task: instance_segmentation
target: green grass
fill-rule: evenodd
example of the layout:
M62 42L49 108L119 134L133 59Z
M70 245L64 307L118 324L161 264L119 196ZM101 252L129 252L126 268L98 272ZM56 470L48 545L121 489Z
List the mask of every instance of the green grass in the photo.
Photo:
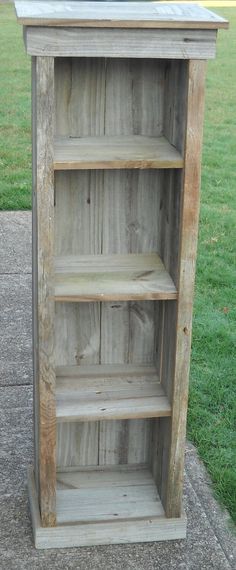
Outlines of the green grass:
M13 7L9 5L0 5L0 123L0 209L14 210L21 209L29 209L31 205L31 173L30 169L31 157L30 112L31 103L30 98L30 59L26 57L22 37L22 26L17 25Z
M236 170L235 166L236 142L235 58L236 48L236 9L216 9L230 20L230 30L219 32L217 60L208 63L206 111L203 160L202 194L196 292L194 314L193 339L188 426L188 436L195 444L210 473L216 495L229 510L236 523L236 406L235 402L236 342L235 320L236 314L236 294L235 251ZM31 207L30 194L31 181L30 162L30 63L24 54L21 30L16 24L12 6L0 5L1 40L0 45L1 104L0 109L0 169L0 209L22 209Z
M188 437L195 443L212 479L216 495L227 507L236 524L236 329L236 261L235 257L236 195L236 170L235 166L236 148L236 100L235 95L236 9L217 9L218 12L230 20L230 30L219 33L217 49L217 59L208 63L202 179L202 203L201 208L193 334L190 392L188 423Z

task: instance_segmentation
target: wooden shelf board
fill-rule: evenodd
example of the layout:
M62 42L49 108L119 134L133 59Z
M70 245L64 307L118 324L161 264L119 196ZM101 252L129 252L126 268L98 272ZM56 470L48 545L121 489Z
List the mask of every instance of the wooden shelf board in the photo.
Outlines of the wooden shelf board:
M164 513L154 482L147 469L130 466L117 466L113 469L108 468L101 470L98 477L98 471L87 470L87 484L84 484L86 472L74 474L71 483L74 488L62 491L62 486L69 485L70 477L69 473L60 473L57 494L57 527L42 528L33 470L29 469L28 482L30 504L35 544L36 548L50 548L84 546L155 541L181 539L186 538L186 518L184 514L179 518L167 518ZM80 489L76 488L79 481Z
M131 300L156 300L177 299L177 290L170 276L166 270L160 258L157 254L128 254L126 255L99 255L56 257L55 262L55 301L69 301L67 302L79 301L86 302L90 301Z
M163 137L155 137L134 135L132 136L102 136L73 138L59 137L55 139L54 150L54 170L93 169L104 169L137 168L141 169L154 168L183 168L183 159L178 151Z
M136 470L126 465L125 469L118 466L112 469L85 470L81 471L60 473L58 477L59 481L57 492L57 520L58 524L63 524L85 522L93 522L114 521L132 518L139 518L165 516L164 510L158 494L157 489L151 474L148 468L137 466Z
M93 421L107 419L121 419L171 416L171 407L161 385L158 380L157 372L154 367L148 367L128 365L92 365L90 366L66 366L58 367L56 371L56 414L58 421Z

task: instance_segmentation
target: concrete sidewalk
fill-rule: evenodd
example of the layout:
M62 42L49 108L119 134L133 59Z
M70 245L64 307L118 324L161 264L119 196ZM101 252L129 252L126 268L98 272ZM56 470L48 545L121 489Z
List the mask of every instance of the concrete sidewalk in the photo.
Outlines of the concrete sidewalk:
M236 568L236 538L229 530L229 522L227 513L223 512L213 498L206 473L192 445L186 447L185 506L188 518L188 528L187 539L183 541L73 549L38 551L34 549L29 515L26 484L26 469L33 462L32 431L32 374L31 351L31 212L5 212L0 214L0 329L1 339L0 362L0 547L0 570L63 570L72 569L93 570L98 569L173 570L224 570Z

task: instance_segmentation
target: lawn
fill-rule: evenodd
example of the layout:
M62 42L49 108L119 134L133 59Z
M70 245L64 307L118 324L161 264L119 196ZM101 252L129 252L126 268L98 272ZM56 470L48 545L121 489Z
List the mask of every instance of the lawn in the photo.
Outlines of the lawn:
M0 5L0 122L0 209L6 209L13 210L31 208L31 173L30 169L31 155L30 115L31 111L30 90L30 59L26 57L22 37L22 26L17 25L13 7L9 5Z
M217 8L217 12L230 20L230 30L218 34L217 59L208 63L205 128L204 135L202 179L202 198L195 298L190 393L188 421L188 437L196 444L199 454L204 461L211 476L217 496L228 508L236 524L236 280L236 157L236 79L235 64L236 42L236 9Z
M214 491L221 502L226 505L236 523L236 380L236 282L235 259L236 185L236 100L235 95L236 9L217 8L217 12L230 19L230 30L219 33L217 60L209 62L208 67L202 185L202 199L194 317L192 358L188 423L188 437L195 443L212 479ZM1 34L0 39L0 74L1 78L0 101L0 209L26 209L31 207L30 196L31 178L30 161L30 62L24 54L21 27L16 24L12 6L0 5Z

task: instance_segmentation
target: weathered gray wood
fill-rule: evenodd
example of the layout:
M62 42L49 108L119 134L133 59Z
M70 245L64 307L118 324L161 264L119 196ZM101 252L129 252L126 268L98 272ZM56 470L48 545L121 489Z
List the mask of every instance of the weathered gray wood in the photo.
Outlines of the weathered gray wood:
M128 303L103 303L101 306L101 364L125 363L128 362L129 322L128 315ZM129 435L129 428L132 421L127 421L116 420L112 421L106 421L100 422L99 439L99 465L109 465L127 463L128 459Z
M146 237L154 231L155 236L158 213L159 179L152 172L136 174L132 183L132 173L129 179L124 171L121 178L121 173L110 173L106 183L108 200L104 200L100 209L97 201L94 202L94 195L90 188L86 196L86 185L85 178L81 178L81 174L72 174L68 177L65 173L57 173L56 178L57 184L56 213L56 241L66 254L84 247L79 234L74 228L78 228L86 235L86 226L92 232L99 228L98 216L86 215L90 210L89 200L92 207L92 213L99 211L106 221L103 228L103 241L111 240L112 235L123 235L122 240L127 240L136 243L134 250L142 251L143 246L145 251L156 250L156 236L153 243ZM126 64L129 81L128 88L124 81L120 88L120 94L129 102L132 85L133 89L134 104L130 108L132 115L132 129L137 133L158 136L162 131L163 86L164 68L163 64L155 65L151 62L143 61L141 65L141 82L138 63ZM58 103L58 114L59 134L83 135L83 129L80 123L80 116L87 122L87 135L91 132L90 121L93 116L89 111L88 103L91 91L89 77L97 73L94 62L79 62L66 62L60 60L56 63L60 68L65 78L64 87L60 87L60 75L56 73L56 79ZM106 80L107 90L106 105L109 110L111 127L115 133L112 116L112 100L118 106L117 110L119 114L122 132L127 132L127 117L120 102L120 97L114 99L118 81L122 78L124 65L119 64L114 67L110 64ZM145 449L148 441L146 428L142 430L139 422L140 430L137 430L137 421L133 427L131 421L129 428L132 446L122 457L138 458L137 448L143 454L142 445L140 441L140 433L144 433ZM119 228L119 217L117 220L114 213L120 210L115 205L117 191L122 192L123 207L130 209L130 202L134 209L126 224ZM145 318L145 311L147 304L145 303L141 311L134 310L135 322L145 323L145 329L148 335L144 335L146 350L150 351L148 339L150 335L154 333L151 317ZM110 323L117 323L118 316L124 309L124 317L127 324L128 316L124 308L120 309L113 302L114 319L110 316L104 329L109 340ZM137 188L140 195L140 212L142 216L145 229L133 222L137 216L137 208L135 204ZM98 93L97 97L102 98L102 69L98 69L99 83L93 79L93 94ZM136 335L132 334L132 343L136 337L136 358L142 359L139 338L140 326L138 326ZM120 334L115 341L114 334L112 349L116 362L122 362L119 357L117 347L121 341ZM99 183L98 192L102 197L103 173L93 175ZM88 319L80 320L81 330L86 330L86 321L91 320L91 312ZM142 115L141 111L145 101L150 101L146 112ZM86 336L88 348L93 351L94 343ZM100 114L96 112L97 129L102 127L99 121ZM150 201L145 199L147 186L149 190ZM81 66L86 64L86 71L82 77ZM85 353L82 365L89 361ZM99 234L94 233L94 238L99 243ZM156 113L156 105L157 101L161 113ZM102 462L103 451L100 449L99 457ZM83 202L78 194L84 192ZM108 425L109 434L111 438L111 425ZM108 310L107 306L103 305L103 312ZM125 437L121 436L120 442L124 441ZM129 188L133 188L131 197ZM112 461L110 452L108 461ZM76 106L77 97L80 105ZM103 422L100 432L105 427ZM150 214L153 221L150 225ZM136 445L133 443L136 435ZM62 110L64 105L65 101L64 114ZM111 445L106 447L111 450ZM62 103L58 101L63 98ZM71 230L73 226L73 237ZM150 226L152 230L147 231ZM73 323L74 318L70 317Z
M183 184L182 177L182 172L165 171L163 179L160 202L160 254L177 287L178 285L180 227L180 212L182 188ZM166 66L164 124L164 133L170 143L175 145L182 154L184 152L186 119L187 79L187 63L183 61L175 62L171 61ZM176 341L176 317L177 305L175 301L159 303L159 310L157 328L157 364L160 376L165 392L172 402L172 393L174 378L174 365ZM171 441L171 425L169 420L153 420L153 439L151 457L151 463L155 479L158 486L159 492L164 504L166 499L168 464Z
M149 485L154 481L151 473L147 466L142 464L132 464L134 465L104 466L75 468L68 468L65 470L59 470L57 473L57 490L61 490L85 488L87 489L99 487L101 488L111 484L120 486L124 483L128 486L133 484L138 485Z
M160 207L160 195L163 182L163 170L157 172L150 170L139 174L134 172L130 193L131 217L130 252L147 252L159 250L159 235L160 221L159 217ZM147 133L150 137L163 132L164 90L165 65L161 61L157 63L150 60L132 62L133 73L135 80L133 84L137 85L134 97L133 126L133 132ZM157 302L141 302L130 304L129 362L151 365L155 360L156 324L156 314ZM152 420L145 420L141 423L141 421L132 422L129 438L128 458L130 462L141 461L149 461L150 443Z
M175 299L177 296L177 291L172 280L166 271L162 262L157 254L104 255L95 256L69 256L59 257L55 259L55 284L54 295L56 301L79 301L83 302L94 301L114 301L162 299Z
M57 365L74 365L85 366L99 362L100 342L100 307L99 303L91 304L72 304L56 303L56 320L55 335L56 361ZM98 461L98 422L71 422L66 425L58 421L57 428L57 468L70 466L97 465ZM68 243L65 239L65 247L68 247Z
M143 518L147 516L163 516L164 512L152 476L146 466L136 466L135 468L127 466L117 466L115 467L91 469L74 472L74 471L61 472L58 476L59 484L57 484L57 505L58 519L61 524L77 522L81 521L88 522L115 520L139 517Z
M54 339L54 305L53 292L54 270L53 264L54 254L54 183L53 160L54 112L54 62L53 58L38 57L34 63L34 80L33 111L36 115L34 119L34 153L33 157L34 165L34 191L37 195L36 215L34 232L37 232L37 239L34 238L34 254L37 259L37 270L38 288L36 298L38 305L37 309L38 331L37 361L38 367L36 382L36 391L39 397L39 402L34 402L37 408L36 417L39 424L37 437L38 443L39 495L42 524L44 526L54 526L56 522L56 497L55 493L56 477L56 431Z
M30 469L28 480L29 497L35 544L36 548L55 548L79 546L89 546L97 544L109 544L139 542L146 542L164 540L182 539L186 537L186 519L184 513L181 518L168 519L164 516L137 518L133 520L111 521L101 523L92 522L94 523L63 525L46 529L41 526L33 472Z
M57 373L56 399L57 403L56 416L61 421L90 421L108 419L124 419L169 416L171 413L171 409L162 387L158 381L157 373L155 367L145 367L126 365L97 365L89 367L60 367Z
M72 304L56 303L56 328L55 332L56 342L56 361L57 365L65 366L78 365L86 369L88 364L94 364L99 362L100 344L100 303L94 303ZM97 465L98 461L98 422L74 422L72 421L66 424L57 421L57 468L64 468L70 466ZM65 239L65 247L68 247L68 243Z
M99 196L102 188L94 173L91 179L89 173L75 173L68 178L66 173L57 173L56 186L57 197L56 204L56 211L55 244L56 252L65 255L69 253L95 252L100 250L100 232L98 220L99 204ZM99 362L100 346L100 307L98 303L80 304L61 304L56 305L56 364L66 365L77 364L82 366ZM96 465L98 461L98 422L86 422L80 423L72 422L66 425L58 422L57 433L57 466L86 465ZM58 101L58 127L65 133L73 122L73 116L71 110L64 114L60 113L60 106ZM67 97L67 83L65 83L65 92L60 91L60 96ZM92 212L87 201L89 197L92 205ZM67 70L67 66L62 61L63 67L63 72ZM90 126L85 122L85 127L89 130ZM60 81L57 74L55 80Z
M117 3L23 2L17 6L19 20L31 26L24 29L28 52L38 56L33 62L33 256L34 350L36 482L41 512L40 518L32 472L29 483L36 547L68 546L156 540L185 537L185 522L182 512L183 469L193 294L198 219L204 76L205 62L199 61L215 56L216 28L228 26L226 21L199 7L156 3ZM56 493L56 461L59 473ZM56 417L58 421L56 444Z
M59 28L27 27L25 31L25 42L26 50L29 55L50 55L56 57L106 57L127 58L131 57L138 58L187 59L191 58L202 59L211 59L215 57L216 43L216 30L179 30L165 29L161 30L129 29L103 29L69 28Z
M103 173L85 171L76 173L57 172L55 176L56 195L55 218L55 255L62 255L97 254L101 253L101 223L100 219L103 182ZM56 134L60 136L92 136L104 134L104 63L99 60L66 60L60 59L55 61L56 128ZM83 366L99 363L100 353L100 307L99 303L73 304L56 303L56 364L67 365L75 364ZM57 434L57 466L78 465L96 465L98 461L98 422L85 422L79 424L73 422L66 424L58 423Z
M181 222L180 258L179 273L179 293L177 323L177 339L175 361L175 379L173 387L172 441L168 480L168 496L166 508L167 516L175 516L176 512L180 515L180 504L182 497L183 465L184 461L184 444L185 438L189 371L191 342L192 318L192 309L195 273L198 230L199 207L200 201L201 153L204 107L204 91L206 67L205 62L190 61L188 73L188 93L186 113L187 117L186 128L185 159L183 194Z
M183 159L176 149L163 137L150 137L134 135L132 136L120 136L82 137L81 138L71 137L57 137L55 141L54 150L54 170L96 169L132 168L140 168L144 169L151 168L165 169L182 168L183 164Z
M81 422L73 421L66 423L58 421L57 426L57 469L72 467L78 468L78 466L91 466L96 467L98 463L98 446L99 426L99 422Z
M136 253L156 251L158 247L158 224L160 177L160 171L154 172L150 170L144 172L108 171L104 173L103 230L103 254ZM105 135L120 135L139 134L151 136L158 136L162 133L163 125L164 84L164 64L150 61L108 60L106 74L106 96ZM113 363L126 362L152 364L155 348L154 339L155 335L154 326L153 304L145 302L122 305L105 303L102 308L101 353L102 362ZM106 463L147 462L149 457L149 446L150 420L133 420L128 422L115 422L111 429L110 422L102 422L100 429L100 462Z
M36 115L37 111L36 106L36 58L32 58L31 73L32 96L31 101L32 144L32 326L33 358L33 386L34 402L33 406L34 412L34 468L36 488L39 495L39 400L38 361L38 272L37 268L38 258L37 221L37 190L36 186L37 176L36 150L37 142L37 132Z
M164 330L163 345L172 337L171 345L167 355L164 349L161 374L164 389L172 402L172 420L164 420L162 426L166 426L161 435L162 444L166 450L169 442L169 452L164 452L162 472L161 493L167 517L180 516L181 510L183 480L184 448L188 391L188 384L191 338L192 309L198 226L200 174L202 133L204 100L205 62L189 61L186 76L187 81L186 116L185 162L180 217L180 228L179 261L177 284L179 295L178 300L173 308L169 302L165 306ZM176 335L170 332L175 327Z
M228 22L223 18L208 10L195 4L166 4L139 2L80 2L79 5L73 2L51 1L33 3L29 1L15 2L16 10L18 21L23 24L28 24L34 26L74 26L97 27L108 27L113 28L117 27L166 28L211 28L215 29L228 26Z
M105 99L104 95L105 83L105 63L103 59L97 58L78 59L70 58L66 59L60 58L55 61L55 75L56 109L57 116L56 129L56 135L61 136L66 135L74 137L83 136L99 136L104 134L104 117Z
M126 486L125 482L121 485L108 485L105 489L99 487L95 488L71 490L59 490L57 493L57 513L59 524L72 524L82 520L86 522L102 522L118 520L127 520L137 518L164 516L164 512L154 482L149 485L131 485Z

